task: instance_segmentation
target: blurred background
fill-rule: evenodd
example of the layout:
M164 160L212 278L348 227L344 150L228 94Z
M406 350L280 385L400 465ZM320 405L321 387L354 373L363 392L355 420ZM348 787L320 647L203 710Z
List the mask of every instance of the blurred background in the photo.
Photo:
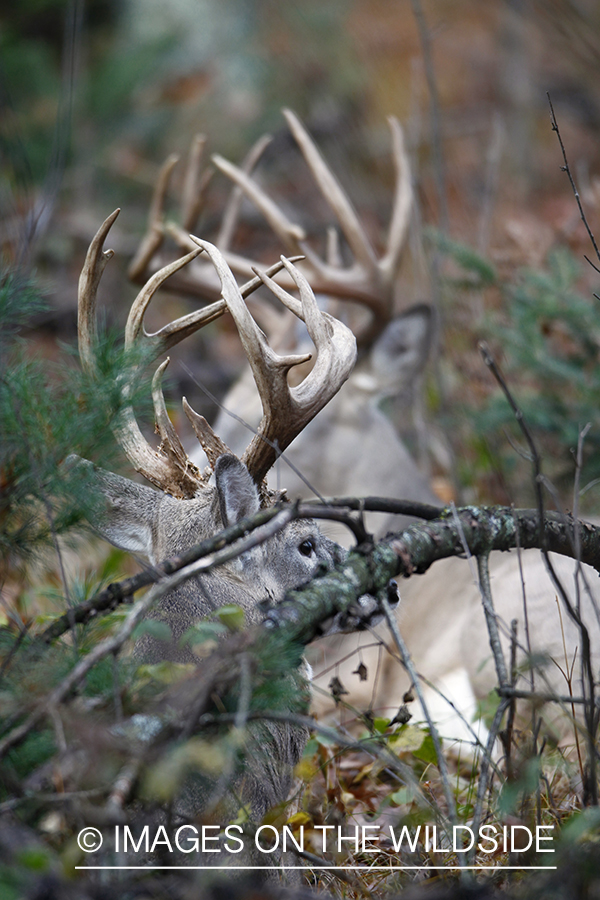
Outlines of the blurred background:
M557 503L574 508L578 442L582 469L578 476L583 511L600 510L600 259L580 216L548 107L550 98L590 230L600 238L600 2L594 0L7 0L0 4L0 676L0 734L5 733L61 680L71 665L123 620L125 606L98 617L33 665L24 654L25 638L138 565L122 552L74 543L59 553L63 536L99 515L89 484L63 472L70 452L131 476L131 468L116 450L111 428L124 404L114 342L106 341L98 378L84 378L76 356L77 283L88 245L102 222L117 206L123 209L106 243L116 251L99 290L103 324L120 335L137 288L128 281L127 269L145 233L154 185L164 160L174 152L185 158L196 133L207 135L207 150L239 163L261 134L273 135L255 176L322 254L331 217L284 122L282 106L297 112L346 190L379 253L385 244L395 186L388 115L403 123L416 199L395 295L398 312L420 302L433 305L437 327L429 365L407 394L386 398L383 406L443 501L533 504L532 466L510 408L481 360L477 342L487 340L529 422ZM169 672L131 676L131 660L123 652L94 669L65 720L79 767L79 742L92 748L81 772L65 782L53 755L67 746L58 713L5 761L0 797L5 814L36 791L116 783L124 759L96 728L137 711L172 679ZM211 422L219 411L205 390L222 399L245 365L233 324L225 315L179 348L168 371L168 410L187 447L195 440L181 406L182 393ZM269 265L283 252L256 208L244 202L233 249ZM48 835L67 871L74 861L71 821L35 803L25 821ZM215 170L195 232L214 239L232 185ZM199 300L166 289L153 303L148 319L151 329L193 310ZM552 763L564 784L546 782L551 822L559 821L554 798L568 814L577 807L571 774ZM379 805L390 789L363 759L356 781L364 803ZM411 763L419 779L426 770L427 804L438 789L430 750ZM179 220L184 164L175 169L167 197L168 215ZM476 791L461 775L460 806L469 817ZM149 384L145 384L143 420L153 441ZM317 767L327 759L327 798L332 751L320 746ZM0 870L0 895L22 897L18 882L11 893ZM34 854L17 877L43 870ZM577 873L599 869L579 866L569 842L565 852ZM31 837L16 831L11 840L21 850ZM538 768L530 768L526 784L537 789ZM125 798L140 771L136 764L125 791ZM377 473L382 460L368 460L365 467Z
M584 447L585 477L591 485L600 474L597 413L600 389L596 363L600 328L597 273L584 259L584 253L600 265L580 218L549 117L548 92L591 229L598 231L600 192L600 6L591 0L314 0L119 0L19 0L0 11L0 242L5 266L21 265L32 271L50 306L27 323L22 335L33 338L31 353L54 360L61 342L75 337L77 280L87 245L102 220L118 205L124 209L108 243L117 252L103 279L102 298L108 323L123 323L135 289L126 282L126 267L142 236L158 168L169 153L185 155L195 133L207 134L209 149L238 163L256 138L267 131L275 136L260 169L272 194L320 241L328 223L280 113L284 105L300 115L378 242L389 220L393 175L386 115L396 115L405 127L416 192L416 206L398 291L399 309L424 300L437 305L441 332L420 403L428 439L420 442L400 411L397 415L445 497L526 504L531 495L529 464L514 449L510 415L476 352L479 338L490 340L532 422L553 478L568 503L574 472L572 453L580 428L592 422ZM194 407L213 419L215 411L195 381L222 397L244 362L223 319L186 352L186 370L173 371L174 393L185 393ZM197 231L204 238L214 233L229 186L217 173ZM161 315L176 316L192 307L188 299L168 296ZM270 262L281 249L265 245L262 260ZM247 211L249 226L263 228L259 215ZM175 176L171 201L176 208L178 184Z

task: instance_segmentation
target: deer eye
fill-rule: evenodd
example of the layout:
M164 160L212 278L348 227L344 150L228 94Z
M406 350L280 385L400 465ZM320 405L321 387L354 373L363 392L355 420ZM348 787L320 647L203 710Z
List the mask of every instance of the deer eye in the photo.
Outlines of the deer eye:
M299 546L299 550L301 554L308 557L312 555L315 551L315 543L313 539L305 539Z

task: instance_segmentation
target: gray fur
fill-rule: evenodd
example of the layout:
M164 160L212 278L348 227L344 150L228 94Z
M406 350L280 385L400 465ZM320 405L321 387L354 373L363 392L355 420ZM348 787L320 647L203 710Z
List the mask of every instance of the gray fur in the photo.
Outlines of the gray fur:
M168 625L172 636L170 641L161 641L146 634L137 643L135 653L147 663L167 659L178 662L198 662L189 646L182 647L179 642L189 628L226 604L236 604L244 610L247 624L259 622L261 615L258 604L265 599L279 603L287 591L309 581L321 567L330 568L346 554L338 545L323 536L313 520L296 520L266 542L216 570L191 579L165 596L152 617ZM215 472L215 484L207 486L194 500L180 500L100 469L94 469L98 488L105 499L105 513L94 525L99 533L116 546L146 555L152 564L185 551L259 509L258 491L244 465L233 455L220 457ZM292 786L292 772L301 755L307 736L305 729L289 726L254 727L250 736L250 767L244 777L243 798L251 806L255 820L259 820L271 806L286 799Z

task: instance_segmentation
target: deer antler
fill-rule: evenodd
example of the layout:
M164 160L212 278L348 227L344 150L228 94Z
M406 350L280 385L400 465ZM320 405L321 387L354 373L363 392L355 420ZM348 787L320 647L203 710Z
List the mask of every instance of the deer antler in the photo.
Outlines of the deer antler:
M308 283L289 260L284 258L264 273L256 271L254 278L241 289L222 255L213 244L191 237L194 247L190 253L162 268L149 279L133 302L125 328L125 347L144 349L143 363L150 361L227 310L232 314L253 371L263 406L263 420L243 459L255 481L260 484L278 455L339 389L350 373L356 360L356 343L351 331L331 316L320 311ZM153 450L143 436L130 405L125 407L115 427L116 437L137 471L162 490L181 498L191 498L206 484L206 479L188 457L168 417L161 386L162 376L169 362L168 358L158 368L153 379L152 390L156 425L162 441L158 450ZM172 322L153 335L144 330L144 315L154 295L166 280L196 258L204 249L216 271L222 288L223 299ZM292 367L310 359L311 355L279 356L269 347L266 338L248 311L243 298L263 283L304 322L317 350L316 364L310 374L294 389L287 385L287 373ZM118 209L103 223L90 245L80 279L78 325L80 356L84 367L92 376L96 370L96 298L101 275L113 251L103 251L103 244L118 214ZM212 468L228 448L214 433L204 418L195 413L183 397L183 407L206 453ZM300 291L300 301L290 295L269 277L282 269L286 270ZM129 397L130 387L128 382L123 388L125 397Z
M131 406L126 406L114 428L116 438L137 471L159 488L180 498L192 498L204 482L199 470L188 458L168 418L160 385L160 379L167 363L162 363L153 379L153 395L156 419L161 437L161 447L157 450L152 449L141 432ZM113 250L103 251L103 244L120 211L116 209L103 223L90 244L79 282L78 299L78 331L80 356L84 369L93 376L96 371L95 347L97 342L96 309L97 291L103 270L113 255ZM200 247L157 272L139 294L132 307L126 329L126 347L131 348L139 340L144 312L153 295L169 276L186 265L201 252ZM160 339L159 334L148 336L155 354L180 339L171 333L167 339ZM124 384L124 393L127 398L130 392L129 384ZM201 311L210 319L210 308ZM196 322L196 329L204 324Z
M388 119L392 140L392 149L396 178L392 213L384 253L378 257L350 200L297 116L289 110L284 110L286 121L322 195L330 207L354 257L353 263L347 267L342 266L339 250L337 231L329 228L327 256L323 260L308 244L304 230L284 213L252 177L252 173L270 139L266 137L257 142L239 168L216 154L211 160L235 185L230 198L217 244L230 268L239 276L248 278L256 265L253 261L231 253L230 248L242 194L249 198L260 211L288 253L301 254L307 258L302 267L315 291L358 302L370 309L373 319L359 338L361 344L370 343L383 329L394 313L393 289L406 239L412 204L411 173L400 124L393 116ZM187 231L164 217L165 196L173 164L170 157L161 171L152 203L147 234L130 270L136 277L157 264L157 250L168 233L182 250L189 251L192 245ZM213 274L204 262L198 261L189 267L187 279L178 281L178 286L206 299L214 299L218 290ZM191 155L186 183L207 184L207 178L188 174L192 168L200 165L198 158ZM287 288L295 288L293 279L282 276L277 280Z
M213 263L221 281L223 297L235 322L259 392L263 409L263 417L257 432L242 457L255 482L260 483L279 455L337 392L351 372L356 361L356 340L350 329L333 317L319 310L314 294L307 280L289 260L281 256L281 262L300 292L300 300L289 294L266 274L256 270L257 275L282 303L304 322L316 349L316 361L311 371L297 387L291 387L286 379L290 369L311 359L311 354L279 356L271 349L264 334L251 316L230 268L219 250L212 244L192 236L192 240L205 251Z
M193 230L205 201L206 191L215 170L202 171L202 161L205 138L198 134L193 140L185 172L179 224L166 219L165 212L166 196L173 171L179 160L176 154L170 155L160 169L150 206L146 233L128 269L129 278L137 283L143 283L148 278L148 273L162 266L166 259L160 252L166 235L170 236L179 248L188 253L193 246L188 233ZM232 269L243 278L251 278L255 262L228 252L236 228L241 204L244 194L241 188L234 186L223 214L221 227L217 242ZM221 292L220 283L214 268L209 262L203 263L199 262L192 273L174 280L173 286L205 300L217 300ZM271 138L267 135L260 138L251 149L242 164L242 170L249 175L254 169Z

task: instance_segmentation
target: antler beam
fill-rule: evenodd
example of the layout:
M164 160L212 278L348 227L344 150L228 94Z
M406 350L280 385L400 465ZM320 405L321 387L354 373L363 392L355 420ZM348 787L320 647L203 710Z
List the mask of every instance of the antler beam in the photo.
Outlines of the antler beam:
M319 310L314 294L307 280L288 259L281 257L283 265L300 292L300 300L289 294L267 275L257 270L256 274L284 305L305 323L316 350L316 361L311 371L298 386L291 388L286 377L290 369L311 359L311 354L279 356L269 346L265 336L250 314L233 275L222 254L213 244L193 237L194 242L205 251L213 263L221 280L223 296L234 319L258 389L263 409L263 417L256 434L242 457L255 481L260 483L279 455L337 392L353 369L357 356L356 341L350 329L330 315Z
M114 426L115 436L136 470L159 488L181 498L192 498L204 482L197 467L187 458L171 425L168 429L165 422L168 418L159 384L165 364L158 369L153 386L156 416L162 439L161 447L157 450L152 449L141 432L131 405L126 405ZM97 290L104 268L113 255L113 250L103 251L103 244L120 211L116 209L103 223L92 241L88 250L79 283L78 300L78 332L80 356L84 369L93 376L97 370L96 357L97 334L96 315ZM194 252L162 269L151 279L152 285L144 288L134 303L134 308L145 309L156 290L169 276L197 256L201 251L198 247ZM141 328L142 312L129 327L129 348L134 343ZM126 381L123 389L126 399L130 394L130 381ZM135 377L135 370L130 377Z

